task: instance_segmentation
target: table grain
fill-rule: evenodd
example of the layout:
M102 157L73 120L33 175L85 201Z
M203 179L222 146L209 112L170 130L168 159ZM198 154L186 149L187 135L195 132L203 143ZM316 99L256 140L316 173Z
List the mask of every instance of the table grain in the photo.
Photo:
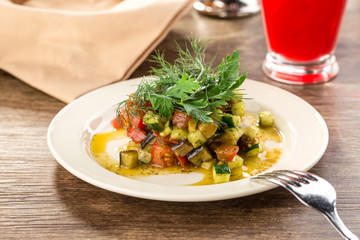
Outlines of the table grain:
M146 200L113 193L93 186L75 177L58 164L48 149L46 141L47 128L52 119L66 104L33 88L7 73L0 71L0 239L342 239L321 215L299 203L291 194L279 188L251 196L221 201L197 203L181 203ZM340 66L340 73L333 81L323 84L300 86L292 86L274 82L265 77L261 70L261 64L267 52L260 14L241 19L223 20L205 17L192 10L179 21L157 48L166 53L166 58L170 60L176 58L174 39L182 46L190 34L204 38L214 39L208 44L208 57L217 56L215 63L220 63L220 57L230 53L235 49L239 49L242 57L242 69L248 73L248 78L274 85L301 97L317 109L324 118L328 126L330 137L328 148L320 161L310 170L331 182L337 191L338 197L338 212L347 226L360 237L360 38L360 0L349 0L342 26L336 51L336 55ZM142 77L154 65L146 60L130 77Z

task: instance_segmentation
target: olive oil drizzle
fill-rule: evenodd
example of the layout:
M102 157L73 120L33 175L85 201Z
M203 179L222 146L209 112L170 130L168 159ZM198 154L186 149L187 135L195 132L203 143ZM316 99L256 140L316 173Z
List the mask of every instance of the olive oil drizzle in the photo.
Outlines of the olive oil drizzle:
M94 158L101 166L110 171L129 178L137 179L140 177L144 177L152 175L187 174L194 172L200 173L204 175L204 178L199 182L191 185L207 185L214 184L212 173L212 169L207 169L200 167L196 167L191 165L185 169L178 165L165 168L153 167L155 166L139 163L134 169L127 169L119 166L119 160L112 157L106 152L107 144L111 141L116 140L127 139L125 130L118 130L105 133L97 133L92 139L90 148ZM255 175L268 169L276 163L280 157L282 151L280 147L276 148L269 148L265 147L265 151L258 157L250 157L243 155L241 156L244 160L243 166L232 170L230 181L238 180ZM277 143L281 143L283 140L281 133L274 127L270 127L261 129L261 141L271 141ZM255 121L255 116L251 115L247 115L248 121L253 125ZM124 146L119 146L118 151L124 150Z

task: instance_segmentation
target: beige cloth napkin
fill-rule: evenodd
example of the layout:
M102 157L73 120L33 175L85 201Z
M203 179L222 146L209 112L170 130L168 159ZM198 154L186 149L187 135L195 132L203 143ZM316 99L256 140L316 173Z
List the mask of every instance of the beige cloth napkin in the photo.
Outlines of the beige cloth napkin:
M87 8L82 8L74 5L75 10L69 11L72 1L66 1L59 5L49 4L49 0L0 0L0 68L8 72L32 86L65 102L69 102L87 92L113 82L127 79L167 34L173 25L189 8L194 0L126 0L122 1L110 0L104 5L94 4ZM50 0L58 3L65 0ZM42 5L40 1L47 2L47 5ZM85 2L90 0L81 0Z

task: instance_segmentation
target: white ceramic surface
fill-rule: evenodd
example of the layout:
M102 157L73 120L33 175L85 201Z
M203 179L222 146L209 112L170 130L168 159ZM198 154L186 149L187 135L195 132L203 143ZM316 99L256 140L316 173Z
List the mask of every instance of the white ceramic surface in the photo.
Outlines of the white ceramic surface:
M127 97L131 93L135 91L141 79L133 79L104 87L84 95L66 106L55 117L48 128L48 143L50 150L55 158L63 167L76 176L87 182L104 189L126 195L148 199L185 202L206 201L220 200L241 197L265 191L276 187L271 184L264 185L248 179L250 178L222 184L202 186L174 186L170 183L165 185L156 180L147 182L131 179L113 173L100 166L91 156L89 149L90 140L94 133L110 130L110 121L115 115L116 104ZM263 110L268 110L272 112L277 126L283 134L284 140L282 144L283 152L278 162L269 170L282 169L293 169L307 171L320 160L326 149L328 142L328 130L325 122L319 113L310 105L300 98L288 92L270 85L247 79L241 87L251 100L246 100L246 110L256 112Z

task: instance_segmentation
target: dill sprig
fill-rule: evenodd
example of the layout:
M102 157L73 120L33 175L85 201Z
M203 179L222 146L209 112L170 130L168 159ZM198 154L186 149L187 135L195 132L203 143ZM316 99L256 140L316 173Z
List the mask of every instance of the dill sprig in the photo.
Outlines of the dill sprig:
M139 117L145 112L151 109L164 118L169 119L176 110L184 112L193 117L196 121L200 121L206 123L213 122L213 113L217 110L228 104L228 101L235 96L234 90L240 87L246 78L246 74L239 75L240 59L239 50L233 51L232 55L227 55L217 67L212 68L214 58L209 63L205 63L205 53L207 41L202 41L197 38L189 39L190 47L186 42L184 50L177 43L177 49L178 57L173 64L166 61L163 53L156 51L151 62L156 63L157 67L151 69L149 73L154 77L153 79L143 78L139 85L137 90L128 99L121 102L118 106L118 111L119 120L131 119L131 116ZM126 117L119 113L124 107L127 116Z

